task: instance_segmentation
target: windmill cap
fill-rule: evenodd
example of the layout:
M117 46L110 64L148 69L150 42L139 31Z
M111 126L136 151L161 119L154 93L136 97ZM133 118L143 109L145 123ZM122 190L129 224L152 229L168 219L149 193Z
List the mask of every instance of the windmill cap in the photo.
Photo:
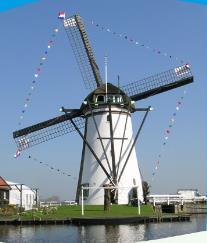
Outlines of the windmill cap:
M131 104L131 98L123 91L118 87L110 83L107 83L107 96L112 95L118 95L122 97L122 101L124 102L120 102L120 104L115 104L118 105L122 104L129 106L129 105L131 106L134 104ZM97 88L93 91L85 98L83 103L81 107L81 108L85 108L82 106L87 106L87 102L90 102L92 104L96 103L96 99L98 95L106 95L106 84L104 84ZM105 105L104 103L101 105Z
M123 99L125 102L130 101L131 101L130 97L126 95L126 93L124 92L118 87L110 83L107 83L107 95L121 95ZM99 95L99 94L106 95L106 84L105 84L101 85L101 86L97 88L88 95L85 100L87 101L91 101L92 102L94 98L94 96Z
M107 83L107 94L117 94L117 95L119 94L123 96L125 96L129 98L120 88L110 83ZM99 94L106 94L106 84L105 84L101 85L101 86L97 88L89 94L86 98L88 100L91 96Z

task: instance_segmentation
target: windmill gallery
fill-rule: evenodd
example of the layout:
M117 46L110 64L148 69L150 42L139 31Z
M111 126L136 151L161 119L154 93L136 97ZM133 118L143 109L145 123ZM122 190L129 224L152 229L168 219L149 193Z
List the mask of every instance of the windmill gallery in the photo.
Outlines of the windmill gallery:
M82 19L79 15L75 15L62 21L72 48L86 87L91 91L81 105L79 109L67 109L62 106L61 110L65 114L14 132L13 136L16 142L19 151L29 148L33 146L68 133L75 131L79 134L83 141L83 145L76 196L77 203L80 201L80 196L81 187L83 186L88 188L84 195L85 204L98 205L104 204L104 192L103 188L105 185L114 187L110 191L111 203L122 204L128 204L133 192L133 188L137 187L138 198L143 201L142 181L135 149L135 145L148 114L151 109L150 106L146 108L135 108L135 102L149 97L193 82L193 77L191 73L189 65L186 64L138 81L119 87L107 82L103 82L91 48L89 42ZM144 112L143 119L137 131L133 135L131 117L134 112Z

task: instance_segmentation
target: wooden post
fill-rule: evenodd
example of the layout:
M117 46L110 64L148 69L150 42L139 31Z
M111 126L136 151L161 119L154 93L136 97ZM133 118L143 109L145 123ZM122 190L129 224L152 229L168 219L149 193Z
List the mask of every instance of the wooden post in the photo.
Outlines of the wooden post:
M138 189L138 185L137 187L137 203L138 211L138 215L140 215L140 203Z
M81 202L82 214L83 217L84 213L84 197L83 199L84 193L83 192L84 188L82 185L81 190Z
M107 188L105 188L104 191L104 211L110 211L111 205L111 189ZM104 187L108 187L112 185L109 184L105 184Z
M20 184L20 214L22 211L22 188L23 184Z

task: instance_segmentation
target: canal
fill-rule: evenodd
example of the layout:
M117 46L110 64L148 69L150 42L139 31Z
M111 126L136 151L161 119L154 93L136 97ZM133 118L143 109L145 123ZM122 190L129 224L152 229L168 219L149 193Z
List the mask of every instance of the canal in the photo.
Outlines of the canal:
M44 226L40 225L36 226L14 226L10 225L6 226L0 226L0 242L26 242L36 242L40 243L51 242L59 242L64 243L69 242L80 243L78 242L89 243L94 243L98 242L102 243L107 242L111 243L115 243L138 242L136 241L155 239L171 236L183 234L196 232L206 230L206 215L204 214L191 216L191 222L184 222L162 223L139 224L125 225L107 225L85 226L63 225Z

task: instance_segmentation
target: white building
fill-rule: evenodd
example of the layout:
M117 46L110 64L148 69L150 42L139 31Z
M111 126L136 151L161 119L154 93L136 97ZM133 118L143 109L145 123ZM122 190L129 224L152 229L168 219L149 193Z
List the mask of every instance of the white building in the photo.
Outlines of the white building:
M158 204L169 203L167 204L174 203L179 203L183 204L184 203L203 202L207 201L207 197L205 196L200 195L200 194L197 189L178 189L177 192L177 194L151 194L147 196L148 199L150 203L153 203L153 205Z
M178 189L177 192L178 195L182 196L183 200L187 202L196 201L206 201L206 196L201 196L201 195L198 191L197 189Z
M33 206L36 206L36 192L27 186L22 184L8 181L5 182L10 186L11 189L9 191L9 204L12 205L22 206L24 209L25 210L29 210L33 208Z

